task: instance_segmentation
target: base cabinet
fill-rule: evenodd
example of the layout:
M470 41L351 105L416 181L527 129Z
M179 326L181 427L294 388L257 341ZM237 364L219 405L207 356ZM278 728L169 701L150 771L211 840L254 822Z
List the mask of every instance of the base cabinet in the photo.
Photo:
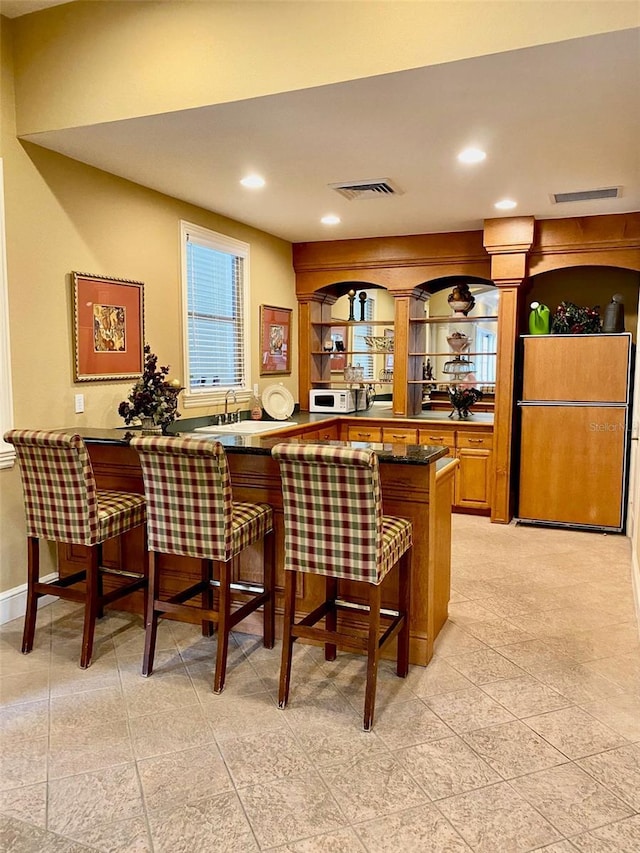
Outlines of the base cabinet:
M492 461L492 450L461 448L457 452L459 466L456 477L454 502L456 507L474 509L490 509L491 505Z

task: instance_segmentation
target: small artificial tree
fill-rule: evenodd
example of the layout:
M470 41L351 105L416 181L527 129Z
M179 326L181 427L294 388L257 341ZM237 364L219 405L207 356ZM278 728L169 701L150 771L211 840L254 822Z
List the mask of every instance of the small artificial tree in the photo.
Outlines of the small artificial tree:
M169 382L166 378L169 372L169 366L157 366L158 357L151 350L150 345L146 344L144 348L145 359L143 375L133 387L127 401L122 401L118 408L118 412L128 426L136 419L152 418L155 424L161 426L163 431L181 414L177 410L177 396L182 389L177 381Z

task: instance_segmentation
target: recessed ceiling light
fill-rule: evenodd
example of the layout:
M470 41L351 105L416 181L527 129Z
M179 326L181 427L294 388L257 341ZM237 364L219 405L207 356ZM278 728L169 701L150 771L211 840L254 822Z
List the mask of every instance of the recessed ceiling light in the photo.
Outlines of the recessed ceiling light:
M244 177L240 182L244 187L253 189L262 188L265 184L265 180L261 176L254 174Z
M329 214L321 217L321 223L327 225L334 225L338 224L342 221L339 216L333 214Z
M471 147L464 150L458 155L458 161L468 164L472 164L482 162L486 157L486 153L480 149Z
M511 210L517 206L517 202L509 199L504 199L494 204L497 209L504 210Z

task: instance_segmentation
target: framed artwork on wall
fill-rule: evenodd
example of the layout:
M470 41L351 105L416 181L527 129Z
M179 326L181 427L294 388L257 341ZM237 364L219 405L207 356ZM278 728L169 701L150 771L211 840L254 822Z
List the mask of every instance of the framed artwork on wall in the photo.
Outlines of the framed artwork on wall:
M260 310L261 350L260 375L291 374L291 369L291 321L292 309L261 305Z
M135 379L141 376L143 368L144 319L143 282L72 272L73 306L74 382Z

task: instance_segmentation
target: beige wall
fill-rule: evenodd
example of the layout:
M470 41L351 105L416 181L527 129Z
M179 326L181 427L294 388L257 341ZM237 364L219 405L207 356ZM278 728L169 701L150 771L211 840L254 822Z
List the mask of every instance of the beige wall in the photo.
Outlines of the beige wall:
M258 344L260 303L296 308L290 244L244 225L178 201L33 145L19 143L15 138L10 33L10 23L2 31L2 109L1 147L5 170L5 195L14 417L16 427L122 426L117 410L118 403L125 398L133 382L74 383L72 367L72 322L69 273L73 270L144 281L146 338L163 363L171 364L172 374L183 379L180 320L180 223L181 218L251 243L251 339ZM16 471L0 469L0 592L25 582L25 556L21 496ZM297 348L294 342L291 377L279 377L297 400ZM273 379L259 377L258 345L252 355L253 380L263 387ZM74 393L84 392L86 407L83 415L74 415ZM190 416L215 411L211 408L182 410ZM292 340L297 341L296 310Z
M20 135L209 105L441 63L637 26L639 21L638 4L626 0L407 0L325 2L321 0L265 0L237 2L172 0L153 2L94 0L61 6L15 20Z

